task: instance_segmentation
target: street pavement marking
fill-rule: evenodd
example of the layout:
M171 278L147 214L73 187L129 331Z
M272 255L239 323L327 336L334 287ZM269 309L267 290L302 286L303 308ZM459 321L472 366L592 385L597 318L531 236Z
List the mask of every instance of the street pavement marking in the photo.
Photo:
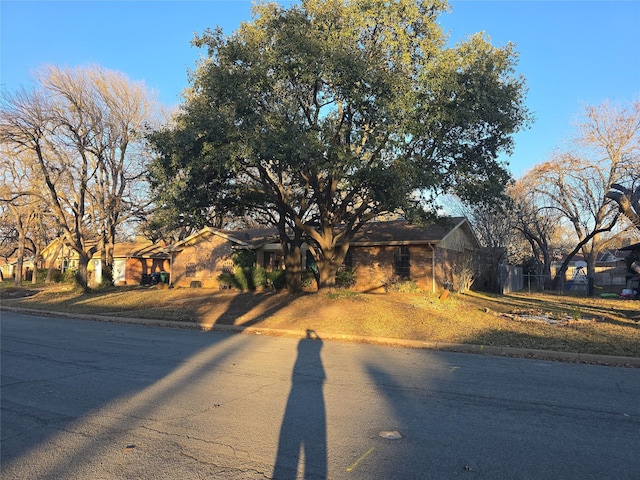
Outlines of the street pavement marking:
M375 447L371 447L368 451L355 461L351 466L346 469L346 472L350 472L354 470L363 460L375 450Z

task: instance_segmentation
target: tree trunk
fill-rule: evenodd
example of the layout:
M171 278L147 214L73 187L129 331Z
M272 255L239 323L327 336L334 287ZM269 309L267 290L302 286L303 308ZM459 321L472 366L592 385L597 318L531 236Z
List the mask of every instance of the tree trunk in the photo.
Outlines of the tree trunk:
M290 294L300 293L302 290L302 261L301 257L302 231L298 228L294 228L293 233L293 238L290 237L290 232L287 232L287 228L284 215L278 223L278 227L280 242L284 257L285 265L285 276L287 285L287 289Z
M51 283L52 279L55 262L60 254L62 250L63 246L63 242L59 240L56 250L55 254L50 261L45 282L47 284Z
M24 253L26 240L26 233L24 229L20 229L19 233L18 244L18 248L16 266L15 271L14 286L19 287L21 286L23 277Z
M316 279L318 286L318 291L325 289L334 290L336 281L336 275L339 269L342 265L349 248L350 240L354 232L351 232L347 235L342 235L340 239L341 243L337 246L336 236L333 228L325 228L320 232L315 232L320 235L315 235L314 239L316 244L315 247L310 249L316 262L318 270L316 274Z
M111 250L111 254L110 256L107 250L109 248L107 245L107 249L102 248L101 257L101 285L111 285L113 282L113 249Z
M78 269L75 276L78 284L81 287L86 291L88 287L88 265L91 256L85 252L81 251L77 253L79 254L78 263Z
M342 265L348 249L348 244L344 243L340 247L332 248L325 246L321 251L318 258L316 259L318 267L318 290L329 288L331 290L335 288L336 278L338 271Z
M285 269L285 273L287 285L287 289L290 294L300 293L302 290L302 271L301 250L301 246L291 244L284 253Z
M319 260L318 263L318 290L327 289L331 290L335 288L336 275L340 266L341 265L337 265L333 262L325 260Z
M32 274L32 283L34 286L37 282L38 275L38 271L37 260L34 260L34 266Z
M617 222L619 214L618 213L608 226L601 228L595 230L581 240L571 253L567 257L563 263L560 270L556 274L552 283L552 288L557 291L561 281L564 281L564 277L568 269L568 265L572 258L590 241L601 233L611 231Z

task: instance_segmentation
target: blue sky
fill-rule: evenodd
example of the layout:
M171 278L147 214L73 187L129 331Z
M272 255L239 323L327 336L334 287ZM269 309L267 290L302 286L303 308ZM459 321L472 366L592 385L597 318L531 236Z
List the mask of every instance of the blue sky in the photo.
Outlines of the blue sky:
M478 31L484 31L498 47L513 41L520 56L518 71L526 77L529 89L526 103L537 119L530 129L517 134L515 153L509 158L502 158L510 163L514 176L519 177L536 164L546 160L555 148L564 148L574 135L573 125L587 105L598 105L608 99L624 107L640 97L640 1L528 1L452 0L452 13L443 15L439 20L454 41ZM1 0L0 5L0 83L3 90L14 91L23 86L29 87L31 71L46 63L68 66L95 64L123 72L133 80L141 80L158 92L160 100L168 106L180 102L180 93L188 84L187 71L193 68L200 52L189 45L194 33L219 25L229 34L242 22L251 20L251 1L197 0L172 1L166 0L59 1Z

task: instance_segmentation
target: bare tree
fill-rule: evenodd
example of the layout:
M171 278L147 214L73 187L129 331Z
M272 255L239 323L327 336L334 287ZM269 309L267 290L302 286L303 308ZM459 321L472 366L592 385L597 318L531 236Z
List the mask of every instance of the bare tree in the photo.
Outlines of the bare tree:
M143 131L153 120L156 107L144 84L132 82L120 72L107 71L96 67L72 70L49 66L41 71L39 76L41 84L48 90L66 99L70 105L79 105L78 111L89 123L88 136L75 139L77 149L86 148L92 172L91 187L88 191L89 220L98 240L102 255L103 275L110 279L113 265L113 252L118 227L131 216L133 212L148 202L144 180L149 157L143 145ZM75 126L71 124L67 128L75 130Z
M38 88L29 92L25 91L5 96L0 113L0 139L16 152L30 152L34 155L48 203L60 226L66 242L79 256L77 277L81 286L86 287L88 262L97 251L105 250L105 258L112 259L112 250L118 225L132 206L141 203L136 197L145 191L141 186L144 161L143 149L136 146L152 105L143 86L131 83L123 75L95 67L67 69L50 66L42 69L37 76ZM106 260L107 267L113 263Z
M551 274L551 264L553 260L554 251L560 247L562 226L560 213L548 204L548 197L537 190L539 179L533 172L529 172L510 187L509 192L513 207L512 212L513 227L521 236L529 247L530 257L533 261L536 274L545 288L550 288Z
M468 289L473 282L477 288L493 291L499 291L499 274L500 266L509 262L517 252L514 242L516 238L512 224L512 220L509 207L505 201L500 202L498 197L493 205L466 205L457 198L452 209L456 215L464 216L468 219L481 246L481 255L466 255L470 258L459 258L455 268L461 271L455 272L463 289Z
M578 252L582 252L587 264L588 274L593 275L597 255L607 244L616 228L619 217L615 204L606 195L614 185L619 183L632 172L637 172L640 168L638 161L640 122L640 102L635 102L628 108L619 109L606 102L598 107L587 107L584 121L579 126L580 136L577 140L575 152L556 153L553 159L535 167L529 175L536 180L535 193L545 197L548 208L554 209L572 226L577 242L554 278L554 286L558 285L566 272L569 262Z

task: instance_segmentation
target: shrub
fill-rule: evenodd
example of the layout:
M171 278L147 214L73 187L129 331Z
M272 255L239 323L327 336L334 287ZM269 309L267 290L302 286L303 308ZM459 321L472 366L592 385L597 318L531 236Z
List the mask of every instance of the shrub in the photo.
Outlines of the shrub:
M274 289L279 290L286 288L286 279L285 270L274 270L276 271L268 272L267 276L274 288Z
M57 283L61 283L62 279L63 274L62 274L61 270L55 268L52 272L51 281ZM43 276L41 277L45 280L49 270L45 270Z
M254 288L265 288L267 285L267 272L262 268L256 267L251 269L251 273L252 283Z
M60 281L63 283L76 283L76 271L71 269L67 269L61 274Z
M243 291L248 290L253 290L251 283L251 275L247 275L249 269L238 267L234 268L234 276L236 285L239 289Z
M385 289L387 291L391 291L403 293L415 293L420 291L416 283L412 281L393 281L386 284Z
M268 276L265 270L261 268L247 267L243 268L236 266L233 273L225 272L221 274L216 278L221 285L226 285L244 291L251 290L255 290L260 287L266 287Z
M254 251L248 250L236 250L233 254L232 258L233 260L233 264L238 267L247 269L248 268L253 268L255 264L256 260L256 256Z
M302 286L305 288L309 287L313 284L312 283L316 281L316 277L314 272L311 270L304 270L302 274Z
M217 280L220 285L225 285L231 287L238 288L234 274L227 272L225 272L219 275L218 274Z
M355 285L356 279L354 273L351 269L340 269L336 275L335 286L339 288L343 288L347 289Z

